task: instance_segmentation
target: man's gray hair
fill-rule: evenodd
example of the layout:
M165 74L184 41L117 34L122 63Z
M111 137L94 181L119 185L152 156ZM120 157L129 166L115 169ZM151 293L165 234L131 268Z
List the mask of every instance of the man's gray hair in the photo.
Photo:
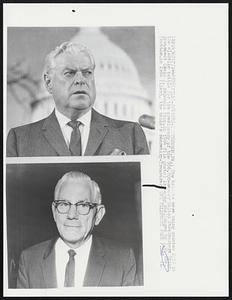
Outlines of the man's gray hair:
M72 53L76 54L80 52L85 52L90 58L93 68L94 70L95 66L95 61L93 56L91 52L87 47L83 45L78 43L68 42L63 42L62 44L58 46L46 56L45 61L44 75L45 74L49 74L49 73L55 66L55 58L59 55L66 52L67 53Z
M94 203L101 204L102 198L100 190L99 185L87 175L81 172L77 171L72 171L63 175L59 181L57 182L54 193L55 199L56 200L60 200L56 197L58 197L62 186L64 182L71 181L78 182L76 183L83 182L84 182L88 184L89 185L92 197L92 202Z

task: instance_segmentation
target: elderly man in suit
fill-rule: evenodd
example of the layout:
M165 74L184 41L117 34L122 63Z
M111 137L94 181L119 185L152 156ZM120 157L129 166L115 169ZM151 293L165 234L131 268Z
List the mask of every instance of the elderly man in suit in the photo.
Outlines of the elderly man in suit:
M17 285L18 288L56 288L90 286L127 286L138 285L136 273L136 264L133 250L123 246L113 241L97 237L92 234L93 227L100 223L105 213L105 208L101 201L101 193L98 184L85 174L73 171L64 175L58 182L55 188L54 199L52 206L53 215L60 237L40 243L23 251L20 258Z
M115 120L102 115L95 111L92 107L96 97L96 92L94 76L95 63L92 55L88 49L82 45L69 42L64 42L48 55L46 61L44 78L47 90L53 97L55 104L55 109L50 116L37 122L11 129L9 132L7 140L7 156L13 157L18 156L59 156L82 155L102 155L149 154L149 152L144 132L138 123Z

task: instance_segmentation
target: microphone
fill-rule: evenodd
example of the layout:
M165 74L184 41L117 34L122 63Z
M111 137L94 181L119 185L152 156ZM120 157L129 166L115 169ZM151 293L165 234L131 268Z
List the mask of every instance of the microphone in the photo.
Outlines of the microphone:
M148 115L144 114L140 116L138 121L141 126L149 129L155 129L155 117Z

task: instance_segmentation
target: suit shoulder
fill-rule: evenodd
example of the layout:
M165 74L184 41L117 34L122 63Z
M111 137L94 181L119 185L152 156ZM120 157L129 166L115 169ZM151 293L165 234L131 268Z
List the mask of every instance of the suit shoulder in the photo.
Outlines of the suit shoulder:
M45 119L42 119L38 121L31 123L27 124L12 128L12 130L13 130L18 133L25 132L35 129L39 128L43 125L44 121L48 118L43 118Z
M42 242L29 247L23 250L23 253L28 256L29 254L29 256L33 255L31 256L38 255L38 257L40 253L44 253L44 251L50 244L52 240L47 240Z

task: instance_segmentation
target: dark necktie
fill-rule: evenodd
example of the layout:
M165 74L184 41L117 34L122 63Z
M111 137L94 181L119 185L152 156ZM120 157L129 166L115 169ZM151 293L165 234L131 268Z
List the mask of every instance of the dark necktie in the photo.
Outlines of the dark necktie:
M68 251L69 255L69 260L66 266L65 275L65 279L64 286L67 287L74 287L75 279L75 261L74 257L76 254L77 253L73 250L71 249Z
M80 132L79 127L81 124L81 122L79 121L73 120L67 123L67 125L73 128L73 130L71 136L70 142L69 149L71 153L71 155L76 156L80 156L82 151L81 150L81 136Z

